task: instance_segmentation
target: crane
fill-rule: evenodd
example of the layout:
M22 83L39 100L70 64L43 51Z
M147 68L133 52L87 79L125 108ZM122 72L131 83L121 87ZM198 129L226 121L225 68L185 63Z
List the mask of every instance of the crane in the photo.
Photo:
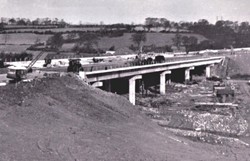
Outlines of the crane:
M26 79L27 77L27 73L33 70L32 69L32 68L35 63L44 55L45 55L45 52L43 51L41 51L29 64L27 67L22 66L16 67L18 66L11 66L7 68L9 69L7 74L7 78L11 79L15 81L19 81L23 79Z

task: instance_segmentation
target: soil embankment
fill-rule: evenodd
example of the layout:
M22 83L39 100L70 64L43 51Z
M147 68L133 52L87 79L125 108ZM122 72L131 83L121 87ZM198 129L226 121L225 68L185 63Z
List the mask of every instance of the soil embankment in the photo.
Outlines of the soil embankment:
M248 53L242 53L240 54L236 54L229 57L227 73L227 76L231 77L233 79L250 79L250 54Z
M1 88L0 99L0 160L3 161L15 160L22 161L34 160L61 161L105 160L109 161L126 160L146 160L150 161L155 160L191 160L234 160L234 156L227 148L197 143L181 138L175 136L169 132L158 126L139 112L137 107L131 105L125 98L90 87L73 76L57 77L45 78L28 83L10 84Z

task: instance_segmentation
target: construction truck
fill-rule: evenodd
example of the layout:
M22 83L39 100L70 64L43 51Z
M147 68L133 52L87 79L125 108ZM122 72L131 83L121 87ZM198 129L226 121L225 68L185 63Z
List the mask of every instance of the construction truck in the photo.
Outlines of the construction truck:
M7 78L11 79L16 82L19 81L20 81L27 78L27 73L28 73L32 72L32 68L33 66L42 55L44 55L44 52L43 51L39 53L30 63L27 67L23 66L12 66L8 67Z
M83 69L81 63L80 64L81 59L69 59L69 65L67 69L67 72L70 72L79 73L79 71L83 71Z

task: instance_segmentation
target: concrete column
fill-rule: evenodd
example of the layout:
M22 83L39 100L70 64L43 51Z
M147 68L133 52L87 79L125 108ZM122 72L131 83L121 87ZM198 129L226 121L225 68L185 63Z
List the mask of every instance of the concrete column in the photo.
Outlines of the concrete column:
M211 67L215 65L208 65L210 66L206 66L206 78L210 78L211 76Z
M193 68L195 67L191 67L186 69L185 70L185 81L190 81L190 77L191 79L190 75L190 71L195 69Z
M96 82L91 85L94 87L102 87L103 86L103 82Z
M134 106L135 104L135 97L136 89L135 91L136 83L137 78L138 79L142 79L142 76L140 75L136 75L138 76L135 76L129 79L129 100Z
M161 73L160 76L160 94L164 95L166 92L166 74L171 74L171 71L165 71Z
M185 81L189 81L190 79L190 69L188 68L189 69L185 69Z
M106 91L111 92L111 80L105 80L104 82L104 86Z

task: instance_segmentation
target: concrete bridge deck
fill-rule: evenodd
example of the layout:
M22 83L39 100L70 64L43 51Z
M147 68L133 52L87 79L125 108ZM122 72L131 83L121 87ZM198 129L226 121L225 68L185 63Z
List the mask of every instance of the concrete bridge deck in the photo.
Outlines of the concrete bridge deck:
M134 66L129 66L111 69L86 72L86 75L88 79L88 82L93 82L105 80L109 79L113 79L125 77L130 77L135 75L139 75L149 73L159 72L169 70L177 69L182 68L186 68L198 66L209 65L217 63L218 63L225 57L190 57L183 60L184 59L178 59L175 61L173 60L168 62L153 64Z
M86 76L88 82L91 83L95 87L99 87L103 86L104 82L104 81L108 81L109 87L108 86L109 90L111 85L110 80L120 78L128 78L129 80L129 99L131 103L135 105L135 94L136 80L141 79L143 79L142 75L150 73L160 73L160 92L161 94L165 94L166 90L166 75L171 75L171 70L180 69L185 69L184 75L185 79L185 81L189 81L191 76L189 75L191 75L190 71L195 69L195 67L202 66L206 66L205 70L206 74L206 78L211 76L211 67L215 64L220 63L224 58L225 57L221 57L217 56L217 57L188 57L184 59L161 63L144 65L136 66L131 66L112 69L93 71L89 72L85 72L85 76Z

